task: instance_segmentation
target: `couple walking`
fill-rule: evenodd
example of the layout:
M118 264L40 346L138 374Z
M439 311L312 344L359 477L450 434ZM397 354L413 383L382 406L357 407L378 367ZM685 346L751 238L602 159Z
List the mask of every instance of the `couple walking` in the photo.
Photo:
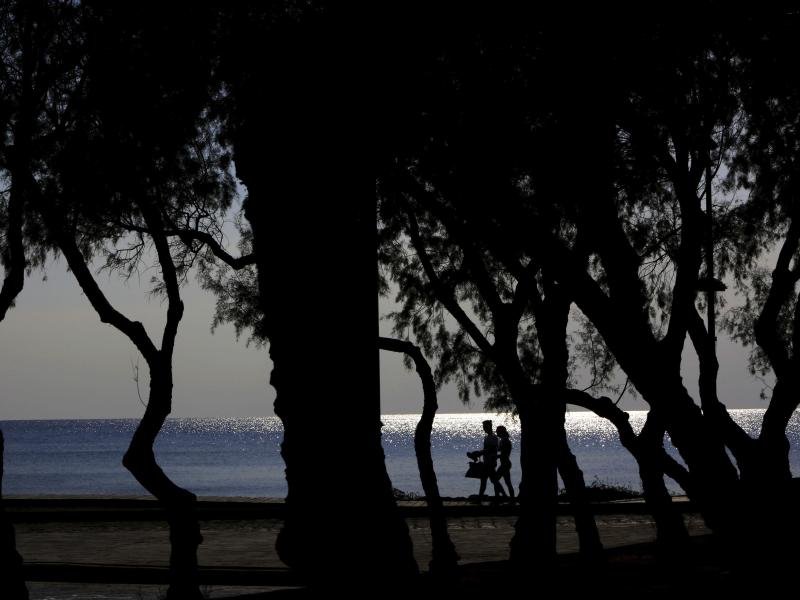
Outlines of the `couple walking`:
M512 446L507 429L503 426L498 426L494 432L492 420L484 420L483 425L485 436L482 450L467 452L467 456L473 460L483 459L485 469L481 478L478 499L482 500L485 495L487 480L491 480L494 488L494 501L498 501L502 497L508 496L513 500L515 495L510 476L511 462L510 457ZM508 495L500 482L503 478L508 489ZM497 466L498 458L500 463L499 469Z

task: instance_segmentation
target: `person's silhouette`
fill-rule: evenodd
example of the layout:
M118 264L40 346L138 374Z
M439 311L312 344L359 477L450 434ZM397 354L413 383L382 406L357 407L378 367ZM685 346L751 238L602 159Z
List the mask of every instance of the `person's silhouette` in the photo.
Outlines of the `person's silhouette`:
M497 501L499 497L506 496L505 492L499 483L499 479L497 473L497 465L499 442L498 438L493 429L493 425L491 420L485 420L483 423L483 428L486 434L482 450L473 451L467 453L468 457L474 459L481 456L486 467L485 474L480 480L480 485L478 497L481 501L484 497L487 484L487 480L491 480L493 484L495 493L494 500Z
M497 471L497 477L499 481L502 478L505 482L507 488L511 499L515 498L515 494L510 475L511 465L510 455L512 448L512 444L507 429L503 426L497 426L496 431L499 441L499 457L500 465Z

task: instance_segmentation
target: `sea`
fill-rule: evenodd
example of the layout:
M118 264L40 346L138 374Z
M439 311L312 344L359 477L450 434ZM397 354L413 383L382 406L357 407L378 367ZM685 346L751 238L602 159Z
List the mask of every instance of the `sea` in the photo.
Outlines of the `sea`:
M146 492L121 465L121 459L136 425L135 419L81 420L22 420L0 421L6 442L3 494L13 496L147 496ZM284 465L278 451L283 428L278 418L169 418L156 443L157 458L167 474L177 483L201 497L279 498L285 495ZM478 480L464 478L468 460L465 452L481 448L483 436L481 423L485 418L508 428L512 442L512 477L515 487L519 481L519 422L511 415L463 413L436 415L432 438L432 455L442 496L464 497L477 493ZM569 444L583 471L587 484L620 486L640 491L641 487L634 459L619 443L616 430L609 422L587 412L569 412L566 419ZM413 446L413 437L419 414L383 415L383 443L388 471L394 487L409 495L422 493ZM758 435L764 409L731 410L732 417L751 435ZM800 412L795 412L788 430L794 475L800 474ZM629 416L635 431L642 427L647 413L632 411ZM344 478L339 489L330 492L346 493L348 481ZM669 490L677 494L681 490L668 479ZM677 453L667 439L666 449L677 458Z

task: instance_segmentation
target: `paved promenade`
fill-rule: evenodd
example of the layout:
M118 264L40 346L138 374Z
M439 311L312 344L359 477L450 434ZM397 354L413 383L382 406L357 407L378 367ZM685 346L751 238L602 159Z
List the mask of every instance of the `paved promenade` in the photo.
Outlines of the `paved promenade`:
M19 520L17 526L18 547L30 569L33 579L68 580L64 583L42 582L31 584L32 599L111 599L152 600L164 592L164 585L141 585L141 581L160 582L166 575L169 552L167 527L161 522L147 519L136 510L150 511L154 507L148 502L136 509L129 505L123 509L139 516L123 520L100 519L97 510L112 511L107 517L113 516L113 509L101 504L85 514L92 518L81 520L79 502L67 511L65 521L48 521L32 507L22 510L25 503L17 502L12 511ZM204 540L199 551L199 558L209 580L208 595L214 597L272 589L293 583L273 550L282 520L274 518L224 518L202 521ZM506 559L515 520L514 514L491 514L494 508L458 501L449 506L454 515L472 511L475 516L453 516L449 522L450 533L464 564ZM637 503L620 503L613 512L606 505L597 518L603 543L609 548L655 540L655 530L651 518L642 512ZM407 517L417 559L422 569L427 567L432 552L427 517ZM560 516L558 520L558 549L560 553L577 552L578 542L571 516ZM697 515L688 512L685 517L691 533L699 534L707 532ZM88 584L93 579L128 583L122 585ZM404 512L414 513L419 503L402 503ZM57 504L46 507L50 518L57 517ZM230 586L234 583L252 583L248 587ZM342 534L346 535L347 523L342 523ZM85 583L68 583L76 577ZM514 508L502 507L507 513Z

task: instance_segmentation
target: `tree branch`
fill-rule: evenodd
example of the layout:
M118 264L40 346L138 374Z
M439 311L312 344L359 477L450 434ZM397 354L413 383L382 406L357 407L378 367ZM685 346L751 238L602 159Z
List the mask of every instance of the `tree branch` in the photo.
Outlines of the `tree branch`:
M100 318L101 322L110 324L128 337L134 344L151 367L156 363L158 356L158 350L152 342L141 322L132 321L116 310L103 293L94 278L73 236L62 229L64 222L60 215L53 214L54 210L41 206L40 211L55 241L65 258L69 267L79 284L81 288Z
M582 407L592 411L597 415L610 421L617 429L621 444L639 461L642 452L638 437L631 427L628 414L617 406L611 399L605 396L597 398L587 393L572 389L568 389L564 391L566 403ZM669 476L688 492L691 485L691 476L687 469L673 458L661 447L659 454L659 464L665 475Z
M24 278L26 263L22 234L23 212L23 194L12 182L8 210L8 221L6 237L7 247L7 254L4 266L6 270L0 294L0 322L4 319L8 310L24 287Z
M238 257L233 256L225 250L217 240L208 232L188 229L169 228L163 230L164 235L170 237L177 237L189 247L193 241L198 241L209 248L216 257L235 270L239 270L256 263L256 257L254 253ZM142 227L127 223L120 223L120 226L130 231L149 234L152 233L148 227Z
M777 331L780 312L789 295L794 289L795 280L790 270L790 261L797 251L800 241L800 219L793 217L785 240L782 246L772 274L772 283L766 300L754 327L755 340L768 357L777 377L781 377L787 374L791 367L789 354L781 341Z
M167 311L167 317L162 336L161 352L171 357L179 324L182 318L184 307L180 294L180 288L175 267L167 238L164 231L160 213L148 199L138 203L144 219L150 230L150 235L153 240L161 269L167 295L168 306Z
M753 440L732 418L725 405L720 402L715 392L701 383L699 387L704 414L714 420L722 435L725 443L731 450L739 463L747 459L746 454L750 449ZM690 315L688 332L700 362L701 378L708 375L708 370L715 372L719 369L716 354L708 354L707 349L708 332L700 315L695 308Z
M409 235L415 250L433 291L437 298L447 309L465 331L470 335L482 352L489 356L494 356L494 347L482 333L457 302L452 291L445 286L437 274L428 256L421 236L416 218L410 208L406 208L409 224Z

